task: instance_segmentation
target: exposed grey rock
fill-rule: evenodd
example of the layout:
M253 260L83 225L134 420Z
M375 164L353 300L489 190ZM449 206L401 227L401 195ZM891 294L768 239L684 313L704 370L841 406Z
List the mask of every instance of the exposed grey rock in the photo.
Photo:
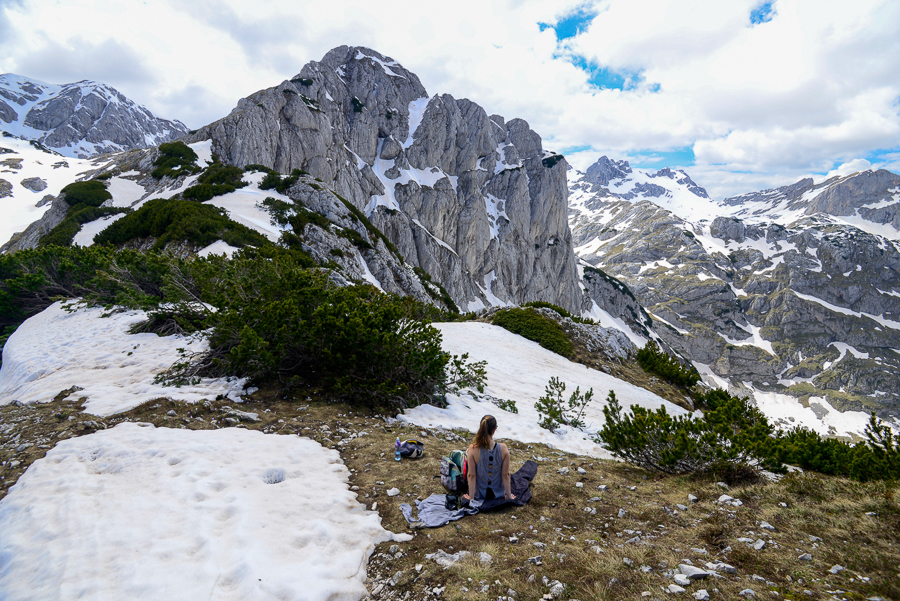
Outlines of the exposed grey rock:
M44 206L49 203L54 199L54 195L47 194L40 200L35 204L36 207L40 207Z
M798 560L805 561L812 561L812 555L808 553L803 553L805 554L801 554L798 558Z
M754 598L756 597L756 593L754 590L750 589L745 589L741 591L738 594L743 597Z
M12 196L12 184L4 179L0 179L0 198L3 198L7 197Z
M681 586L677 584L670 584L667 588L668 592L674 594L680 594L686 592L686 589Z
M20 182L22 186L34 192L39 192L45 190L48 186L46 182L39 177L33 177L29 178L25 178Z
M467 551L460 551L453 554L449 554L440 549L434 553L425 555L425 559L430 559L445 569L450 567L471 553Z
M624 200L610 184L608 191L585 175L570 186L570 223L576 248L591 248L579 257L624 283L637 301L653 314L652 330L677 354L708 367L717 376L731 381L730 391L744 397L751 393L743 381L762 391L793 395L820 418L833 409L873 412L884 418L900 414L900 357L888 350L900 344L900 329L884 326L883 320L900 321L900 273L893 267L900 263L900 246L892 239L866 232L886 227L900 229L900 203L894 199L900 176L886 171L867 171L817 184L807 179L790 186L721 201L725 216L710 214L707 222L690 223L648 200ZM856 227L844 223L850 217L870 222ZM779 419L776 426L791 427L799 424ZM806 402L812 396L827 400Z
M758 551L762 550L766 547L766 543L763 539L758 539L752 545L753 549Z
M461 310L493 304L491 298L518 304L533 300L546 300L580 314L582 302L566 219L566 161L545 162L540 137L522 120L492 119L476 104L446 95L429 98L417 77L389 58L365 48L343 46L330 51L321 61L308 63L296 78L242 99L229 116L206 127L186 140L212 139L214 152L225 162L241 166L252 163L263 164L286 174L296 168L310 172L362 211L390 239L407 262L423 269L444 286Z
M845 568L837 563L828 570L830 574L837 574L845 570Z

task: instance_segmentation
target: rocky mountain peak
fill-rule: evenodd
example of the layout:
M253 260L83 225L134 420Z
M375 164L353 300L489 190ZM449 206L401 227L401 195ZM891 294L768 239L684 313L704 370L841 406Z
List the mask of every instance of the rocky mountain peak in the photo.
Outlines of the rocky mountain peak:
M602 186L608 186L611 180L624 178L633 171L626 160L618 161L610 159L606 156L602 156L585 171L585 178L590 182Z
M490 116L476 103L444 94L430 97L417 77L394 60L368 48L341 46L305 66L296 77L241 100L231 114L188 137L189 142L212 140L212 151L226 163L237 165L260 164L286 174L297 168L314 175L362 211L392 242L407 261L441 282L461 309L472 309L484 306L542 300L579 312L583 303L566 216L566 162L560 155L543 151L541 137L522 120Z
M135 103L113 88L103 83L86 80L62 85L47 84L14 74L2 74L0 78L0 126L5 132L30 140L34 140L67 156L83 158L99 154L150 146L171 140L186 134L188 130L182 123L157 118L147 109Z

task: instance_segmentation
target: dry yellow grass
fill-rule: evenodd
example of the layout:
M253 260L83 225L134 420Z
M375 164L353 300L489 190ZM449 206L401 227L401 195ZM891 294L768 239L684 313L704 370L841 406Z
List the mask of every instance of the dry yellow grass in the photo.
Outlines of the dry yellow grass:
M371 599L495 600L513 590L518 600L540 599L551 591L545 582L559 581L566 586L562 600L684 598L704 587L713 599L737 599L740 591L750 588L762 599L900 599L900 513L894 484L856 482L811 474L790 475L778 483L760 482L734 485L725 491L708 477L663 477L620 463L565 454L543 446L508 441L515 470L533 456L544 457L533 483L534 499L527 506L469 517L438 529L410 530L398 506L443 491L438 477L439 457L467 445L470 433L417 428L340 404L276 399L260 392L256 401L239 407L259 413L263 421L238 425L275 434L300 434L339 450L352 475L349 485L358 487L359 501L380 514L385 527L396 532L410 531L415 537L390 554L393 543L378 545L368 567ZM19 444L0 446L0 499L28 465L61 438L86 434L98 428L126 420L151 422L158 426L198 429L227 426L220 408L229 402L219 401L206 406L154 401L116 417L103 419L82 413L78 403L56 402L30 407L0 407L0 424L13 424L13 429L0 436L0 444L18 435ZM686 559L698 567L719 559L735 567L737 574L723 574L689 585L687 592L675 597L663 591L673 582L671 571ZM393 443L396 437L423 439L427 453L420 460L394 462ZM470 551L473 555L446 571L424 556L438 551ZM724 493L743 501L740 507L725 506L715 501ZM757 551L737 539L765 540L765 548ZM479 551L492 555L491 566L482 565L477 558ZM836 563L847 568L836 575L828 572ZM401 495L389 498L385 492L395 486ZM28 440L35 444L19 452L14 449ZM775 527L774 532L760 527L763 520ZM562 466L570 469L568 476L557 473ZM527 561L541 555L540 566ZM809 561L798 559L806 552L813 557Z

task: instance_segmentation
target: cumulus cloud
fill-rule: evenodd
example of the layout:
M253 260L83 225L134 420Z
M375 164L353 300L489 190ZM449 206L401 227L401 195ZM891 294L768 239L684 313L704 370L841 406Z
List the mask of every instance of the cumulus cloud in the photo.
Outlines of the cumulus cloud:
M393 58L418 75L428 91L469 98L493 113L526 119L552 150L579 149L569 162L579 164L604 154L621 159L691 147L696 162L687 169L695 180L719 196L788 183L785 179L812 173L823 175L839 165L896 147L900 126L900 4L893 0L776 0L761 13L761 0L562 0L550 3L540 0L461 1L449 4L423 0L412 11L407 3L358 0L298 4L292 0L250 4L236 0L144 3L137 0L0 1L0 31L29 32L13 43L0 39L0 69L35 76L52 72L56 81L103 78L155 112L196 127L224 116L239 98L293 76L307 63L341 44L369 46ZM569 22L569 32L558 36L554 26Z

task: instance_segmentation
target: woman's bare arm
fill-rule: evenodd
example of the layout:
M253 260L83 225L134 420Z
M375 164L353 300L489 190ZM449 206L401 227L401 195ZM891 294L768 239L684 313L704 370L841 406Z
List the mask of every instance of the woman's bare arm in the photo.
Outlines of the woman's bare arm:
M470 446L467 451L466 457L467 467L467 476L468 492L462 496L469 500L473 499L476 491L476 476L476 465L479 458L475 456L480 453L478 449Z
M501 473L505 492L505 497L510 500L517 498L512 493L510 479L510 466L511 458L508 449L505 444L501 447L502 455L502 469Z

